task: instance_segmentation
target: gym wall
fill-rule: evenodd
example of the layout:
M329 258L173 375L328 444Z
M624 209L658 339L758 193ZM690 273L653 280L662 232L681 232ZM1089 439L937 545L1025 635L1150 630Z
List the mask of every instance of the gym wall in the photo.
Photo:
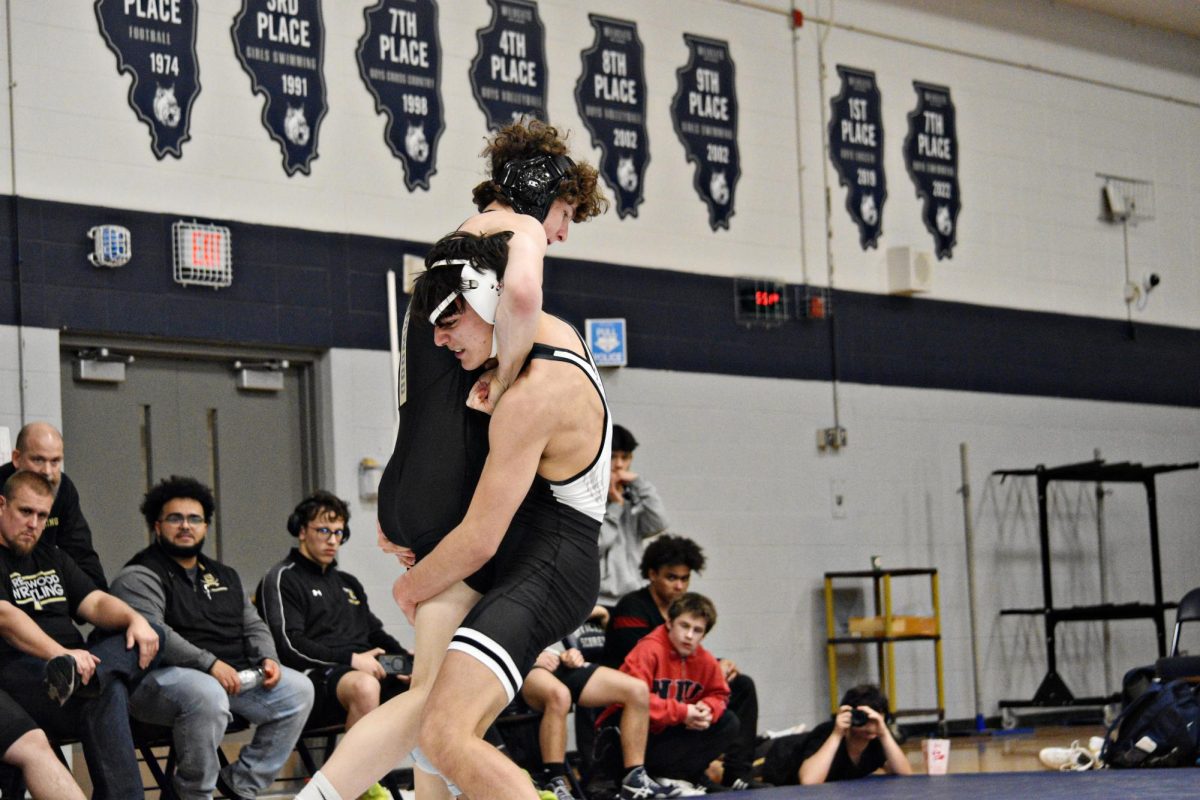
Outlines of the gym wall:
M599 159L573 98L582 52L594 43L589 11L636 22L644 48L650 161L637 216L608 215L572 229L568 244L551 248L546 275L547 307L580 325L586 317L624 316L630 323L630 367L605 373L615 418L639 435L636 469L657 484L680 531L703 543L711 565L692 587L713 597L722 616L709 644L759 680L764 729L818 721L828 710L820 575L825 571L864 568L876 553L887 566L936 566L941 570L948 716L961 719L974 713L957 445L969 443L976 528L983 710L994 714L996 700L1031 696L1044 670L1040 620L997 616L998 608L1040 603L1035 511L1030 486L988 478L991 470L1105 458L1153 463L1195 460L1200 452L1200 274L1195 268L1200 211L1200 160L1189 132L1200 129L1200 51L1193 40L1057 4L961 2L937 13L915 0L798 2L806 23L794 30L788 3L693 0L666 2L543 0L536 5L546 32L550 119L570 131L577 155ZM486 0L441 0L439 10L445 128L429 190L408 190L354 56L368 2L323 2L327 104L311 174L287 176L230 38L236 0L207 0L199 5L197 48L201 84L181 158L155 158L90 4L12 0L12 105L0 104L0 241L21 251L20 286L9 258L0 268L0 420L14 431L22 422L16 387L24 385L26 417L59 420L58 331L293 347L319 353L321 444L328 488L357 499L357 464L365 455L386 461L393 437L384 274L469 215L469 189L482 178L485 122L466 78L477 37L492 15ZM948 86L956 108L962 205L953 257L934 261L932 291L915 298L887 296L886 249L933 250L901 153L916 80ZM686 57L685 32L725 40L736 68L741 170L728 229L713 231L668 111ZM1136 492L1118 488L1105 501L1106 549L1097 553L1095 498L1087 486L1055 494L1056 593L1062 604L1149 599L1144 505ZM887 193L878 247L864 250L823 143L829 101L840 91L837 64L874 72L880 92ZM774 329L746 329L732 320L732 276L761 276L833 288L833 321L792 320ZM218 222L234 231L234 284L219 291L172 284L168 230L176 218ZM1196 583L1197 472L1158 481L1166 595L1174 600ZM1131 278L1157 273L1163 282L1133 315L1135 339L1127 335L1123 231L1101 217L1099 172L1153 182L1156 216L1128 229ZM1060 671L1078 695L1115 689L1097 652L1101 626L1061 625ZM348 544L342 563L359 575L392 629L405 640L408 628L387 602L395 570L378 558L369 534ZM106 221L131 227L135 258L118 271L88 265L86 228ZM930 647L898 647L902 706L928 705L932 690ZM1113 624L1109 660L1116 672L1154 659L1149 622ZM837 454L816 451L815 430L833 425L835 373L839 416L850 445ZM842 680L874 675L869 657L845 654ZM921 608L923 585L898 595L898 610ZM375 509L355 499L356 530ZM288 512L296 498L263 498Z

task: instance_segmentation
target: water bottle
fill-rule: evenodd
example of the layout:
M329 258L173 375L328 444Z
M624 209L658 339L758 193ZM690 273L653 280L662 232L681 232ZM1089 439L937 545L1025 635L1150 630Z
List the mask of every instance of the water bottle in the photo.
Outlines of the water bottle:
M264 669L260 668L250 668L242 670L237 673L241 691L247 691L261 686L265 679Z

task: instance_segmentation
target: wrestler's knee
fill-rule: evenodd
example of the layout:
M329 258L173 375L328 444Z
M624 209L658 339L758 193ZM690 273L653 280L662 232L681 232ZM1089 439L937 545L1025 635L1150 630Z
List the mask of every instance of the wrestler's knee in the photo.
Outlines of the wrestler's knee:
M457 744L464 732L458 729L462 726L456 725L452 715L440 713L423 714L418 735L418 746L432 765L444 774L448 767L448 763L458 748ZM464 731L469 736L469 731Z

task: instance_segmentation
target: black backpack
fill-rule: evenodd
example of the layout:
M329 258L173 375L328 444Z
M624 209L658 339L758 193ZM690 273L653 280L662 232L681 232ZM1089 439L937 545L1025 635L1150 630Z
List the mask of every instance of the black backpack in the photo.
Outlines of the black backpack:
M1182 679L1163 684L1153 684L1126 706L1109 728L1100 757L1107 766L1115 768L1193 766L1200 755L1200 704L1191 685Z

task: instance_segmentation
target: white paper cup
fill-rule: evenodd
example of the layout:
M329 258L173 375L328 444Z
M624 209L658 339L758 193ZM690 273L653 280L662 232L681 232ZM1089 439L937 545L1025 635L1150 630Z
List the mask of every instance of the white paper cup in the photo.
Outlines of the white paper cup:
M943 775L947 773L950 750L950 740L931 738L922 741L922 753L924 758L927 775Z

